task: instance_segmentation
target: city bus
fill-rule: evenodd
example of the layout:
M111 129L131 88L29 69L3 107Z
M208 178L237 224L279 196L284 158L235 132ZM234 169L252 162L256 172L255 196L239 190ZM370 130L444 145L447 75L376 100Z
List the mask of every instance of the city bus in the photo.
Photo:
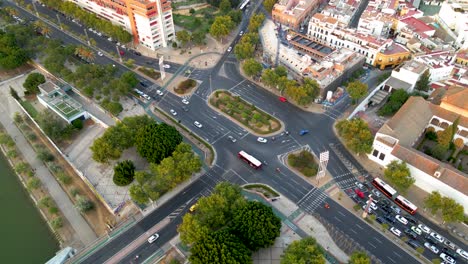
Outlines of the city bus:
M403 209L412 215L416 213L417 209L417 207L404 197L400 195L399 195L394 199L395 203L401 207Z
M252 156L248 154L244 151L240 151L238 154L238 157L246 162L252 167L256 169L257 169L261 168L262 164L261 162Z
M241 5L239 9L240 10L242 10L249 4L250 0L245 0Z
M379 178L375 178L372 182L373 185L381 192L388 197L392 199L397 193L397 191L387 184L382 180Z

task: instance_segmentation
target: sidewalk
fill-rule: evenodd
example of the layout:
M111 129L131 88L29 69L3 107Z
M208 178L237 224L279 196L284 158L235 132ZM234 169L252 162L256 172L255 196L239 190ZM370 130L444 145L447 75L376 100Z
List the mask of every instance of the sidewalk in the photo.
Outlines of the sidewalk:
M7 82L0 84L0 112L2 113L0 116L0 121L11 136L16 141L16 145L23 155L25 159L36 171L36 175L41 181L43 185L48 191L50 195L55 201L57 206L67 219L75 231L78 238L85 245L93 242L97 237L86 221L76 209L71 201L44 164L36 158L36 154L23 135L13 123L12 117L15 112L21 112L20 108L14 100L9 94L9 86L16 87L20 86L21 88L26 76L19 78L11 82Z

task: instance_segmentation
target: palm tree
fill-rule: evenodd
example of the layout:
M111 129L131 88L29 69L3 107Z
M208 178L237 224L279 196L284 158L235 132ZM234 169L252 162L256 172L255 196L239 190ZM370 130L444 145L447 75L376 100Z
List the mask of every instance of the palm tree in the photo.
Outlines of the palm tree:
M19 14L18 10L14 8L10 7L5 7L4 9L9 15L14 16L18 16Z
M95 59L95 55L93 51L88 48L84 46L78 46L75 50L75 55L76 55L83 59L87 61L92 61Z
M43 22L39 20L36 20L33 25L37 32L41 33L42 35L47 36L51 31L50 27L49 27Z

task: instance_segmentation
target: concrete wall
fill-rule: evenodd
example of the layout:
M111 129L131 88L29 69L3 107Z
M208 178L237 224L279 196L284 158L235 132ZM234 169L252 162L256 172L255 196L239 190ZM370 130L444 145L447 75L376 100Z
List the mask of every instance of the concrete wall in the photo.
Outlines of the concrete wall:
M322 99L325 99L326 95L328 91L332 91L332 92L336 91L339 86L345 81L349 79L355 71L362 69L365 62L365 57L361 57L363 58L357 62L351 67L350 68L345 70L344 73L334 80L328 85L321 90Z
M354 118L354 117L358 112L366 110L371 98L375 94L384 87L385 84L388 79L387 79L381 83L378 85L377 85L375 89L369 93L369 94L354 110L347 118L348 120Z

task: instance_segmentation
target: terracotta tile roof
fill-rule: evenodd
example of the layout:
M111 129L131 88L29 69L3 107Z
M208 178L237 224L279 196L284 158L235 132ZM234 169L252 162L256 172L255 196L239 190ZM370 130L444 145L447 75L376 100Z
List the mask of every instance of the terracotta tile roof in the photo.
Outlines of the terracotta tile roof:
M412 17L408 17L399 21L405 24L415 32L421 33L435 30L436 29L429 25L421 21L416 18Z
M434 177L435 172L439 171L441 174L438 180L465 194L468 194L468 176L462 172L457 170L449 165L441 162L425 154L413 149L398 145L392 150L392 155L406 162L416 168Z
M468 110L468 89L461 87L451 87L446 93L443 99L442 100L443 103L450 104L462 109Z

